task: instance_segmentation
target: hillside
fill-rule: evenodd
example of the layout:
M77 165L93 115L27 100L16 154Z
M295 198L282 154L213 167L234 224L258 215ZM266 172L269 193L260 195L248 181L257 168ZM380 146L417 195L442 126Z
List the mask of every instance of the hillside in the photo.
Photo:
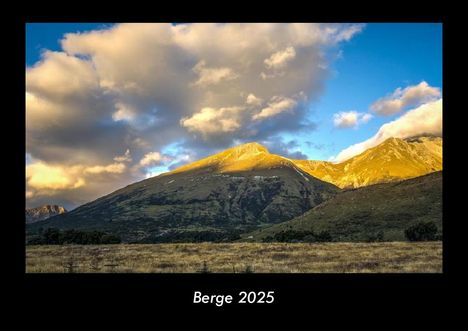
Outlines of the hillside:
M296 231L312 231L316 233L323 231L328 231L334 241L365 241L378 237L380 231L383 236L382 240L395 241L405 240L404 231L407 227L421 221L431 221L436 223L440 232L442 228L442 171L400 182L379 184L342 192L295 219L259 230L242 236L245 241L262 241L269 236L273 237L278 233L289 230Z
M403 139L395 138L389 138L379 145L369 149L358 155L341 163L336 164L324 161L294 160L293 162L299 167L311 175L325 181L332 183L341 188L355 188L380 183L402 180L421 176L433 172L442 170L442 137L423 136L412 138Z
M81 206L66 214L33 224L27 228L29 234L36 233L40 228L55 227L61 229L98 230L119 235L125 242L150 242L216 240L230 240L239 233L255 229L262 225L286 221L302 214L308 210L335 195L340 190L333 185L314 178L294 165L290 160L276 155L270 154L266 148L255 143L238 146L164 174L135 183L94 201Z

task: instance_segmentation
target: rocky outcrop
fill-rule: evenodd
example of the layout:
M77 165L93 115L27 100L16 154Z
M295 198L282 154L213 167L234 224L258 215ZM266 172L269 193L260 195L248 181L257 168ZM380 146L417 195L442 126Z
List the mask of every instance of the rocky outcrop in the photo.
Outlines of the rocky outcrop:
M56 215L62 214L67 212L67 211L64 207L56 205L45 205L38 207L34 208L26 209L25 213L26 223L33 223L44 220Z

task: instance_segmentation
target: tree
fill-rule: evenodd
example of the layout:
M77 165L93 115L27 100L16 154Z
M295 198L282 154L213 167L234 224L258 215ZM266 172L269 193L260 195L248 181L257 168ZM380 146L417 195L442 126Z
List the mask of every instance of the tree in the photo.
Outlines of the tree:
M436 224L433 222L420 222L409 227L405 230L405 234L406 238L410 241L427 241L436 240L438 236L437 235L438 230Z
M117 244L121 243L121 239L117 236L109 234L106 234L101 237L100 242L102 244Z
M51 245L55 245L60 244L62 243L60 231L58 229L54 228L48 228L43 232L44 244Z
M332 242L333 240L332 236L331 235L328 231L322 231L315 235L317 243L318 242Z

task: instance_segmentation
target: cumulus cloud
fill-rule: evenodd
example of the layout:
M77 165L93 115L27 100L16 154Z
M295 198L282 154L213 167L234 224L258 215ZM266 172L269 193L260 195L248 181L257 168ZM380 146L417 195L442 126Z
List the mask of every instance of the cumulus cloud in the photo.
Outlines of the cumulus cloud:
M207 68L205 61L201 61L192 69L199 76L198 80L193 85L203 86L207 86L217 84L223 81L227 81L232 80L238 77L238 75L234 73L232 69L226 67L212 68Z
M339 163L363 152L369 148L376 146L391 137L400 138L406 138L423 134L442 135L442 99L430 102L420 106L407 112L397 119L383 125L374 136L360 143L355 144L341 151L333 160Z
M441 96L441 92L439 88L429 86L427 82L423 81L417 85L404 88L398 88L391 94L378 100L371 105L371 110L376 113L382 115L391 115L402 111L410 107L415 107L427 102L433 101L439 99Z
M180 122L182 126L186 127L191 132L201 133L206 138L212 135L222 133L229 133L238 130L241 126L241 117L242 113L245 108L239 107L230 107L217 109L208 107L205 107L199 112L190 117L183 117Z
M268 105L268 107L263 108L260 112L252 117L253 120L264 120L278 115L284 113L293 112L294 108L297 104L297 102L291 98L285 97L274 96L271 101Z
M39 190L43 189L46 190L64 190L78 188L86 184L84 178L79 175L83 171L81 166L66 167L49 165L43 162L39 162L37 163L31 164L26 167L26 177L28 186L33 189ZM29 190L29 195L32 196L33 192Z
M260 106L263 102L263 100L262 99L257 97L253 94L252 93L247 96L246 101L247 105L256 106Z
M161 155L161 153L157 152L152 152L145 154L143 158L140 160L139 164L144 167L154 166L154 165L162 163L163 161L167 161L167 159L166 157Z
M353 128L362 123L366 123L372 118L371 114L356 112L358 111L348 111L346 112L340 112L333 115L333 122L335 127L340 128Z
M235 140L262 140L286 131L297 131L305 128L306 101L311 102L320 96L329 73L327 66L332 57L330 52L339 51L338 45L362 30L362 24L206 24L119 24L91 32L66 34L61 41L61 51L46 51L35 65L26 69L26 151L39 163L53 167L58 179L64 176L57 168L68 174L78 164L81 168L73 178L57 180L63 189L51 197L50 191L44 190L50 199L84 202L134 181L144 178L144 173L132 171L149 152L161 152L165 146L180 141L194 153L193 158L197 158L232 145ZM28 180L27 191L33 191L34 197L26 202L33 205L42 200L40 188L31 188ZM272 75L282 73L265 81L261 77L262 72ZM79 184L78 177L86 183L74 189L64 189ZM128 149L133 153L127 157L121 153ZM312 122L306 128L314 127Z
M124 172L126 168L126 165L122 163L114 163L107 165L103 166L97 165L98 166L87 167L85 170L86 173L95 174L107 173L111 173L120 174Z
M291 61L296 57L296 52L294 48L295 47L288 47L283 50L278 51L274 53L268 58L264 60L265 66L269 69L282 69Z
M280 137L276 136L262 142L268 149L270 153L280 155L286 157L290 159L308 159L307 155L302 152L301 147L297 140L293 140L285 141Z
M125 153L122 155L114 157L113 160L117 162L130 162L132 161L131 154L129 149L127 149Z

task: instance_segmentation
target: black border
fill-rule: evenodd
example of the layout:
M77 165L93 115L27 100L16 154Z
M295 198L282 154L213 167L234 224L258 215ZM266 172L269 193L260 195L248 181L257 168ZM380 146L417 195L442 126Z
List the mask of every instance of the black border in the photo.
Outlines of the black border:
M25 145L24 134L25 123L24 106L25 22L97 22L128 21L141 22L145 21L198 22L218 21L229 22L384 22L443 22L443 34L444 52L443 73L444 109L449 110L450 90L453 86L449 80L450 53L454 47L448 35L455 29L442 11L423 15L417 10L418 15L405 13L389 14L379 9L370 16L360 12L351 16L352 10L346 14L324 17L323 12L295 7L294 14L282 12L282 17L266 14L260 20L257 12L248 13L248 6L243 8L243 17L221 17L223 13L200 14L195 18L186 12L192 12L191 7L185 12L166 17L158 13L163 11L145 11L139 6L128 11L124 17L112 13L110 17L85 8L86 13L74 13L65 18L63 14L54 17L33 5L26 13L11 17L13 21L8 30L10 39L9 44L13 51L9 53L12 73L9 94L13 118L5 122L9 139L5 140L7 153L14 156L15 164L6 179L8 190L13 189L8 195L8 218L4 218L4 222L14 222L11 236L7 235L9 256L12 260L13 291L19 290L22 301L28 298L39 299L45 311L53 306L55 312L68 313L71 308L87 304L86 309L103 309L101 303L120 311L119 306L142 308L140 313L151 313L155 306L167 308L211 309L218 311L239 308L270 311L275 308L290 309L309 307L344 311L355 310L366 314L371 313L382 314L382 304L398 304L393 311L403 313L415 308L415 300L421 309L429 309L452 289L456 275L455 270L454 225L446 221L454 204L453 195L449 198L449 188L454 178L451 174L452 159L450 150L455 142L451 137L449 111L444 112L444 148L443 203L444 209L443 274L254 274L250 275L234 274L108 274L104 275L90 274L25 274L24 258L25 254L24 233L23 210L24 190L18 183L25 183L24 153ZM194 289L209 294L234 294L240 290L275 290L276 302L271 305L227 305L220 308L207 305L194 306L191 302ZM139 304L144 299L151 301L152 305L143 307ZM316 319L321 316L310 316Z

